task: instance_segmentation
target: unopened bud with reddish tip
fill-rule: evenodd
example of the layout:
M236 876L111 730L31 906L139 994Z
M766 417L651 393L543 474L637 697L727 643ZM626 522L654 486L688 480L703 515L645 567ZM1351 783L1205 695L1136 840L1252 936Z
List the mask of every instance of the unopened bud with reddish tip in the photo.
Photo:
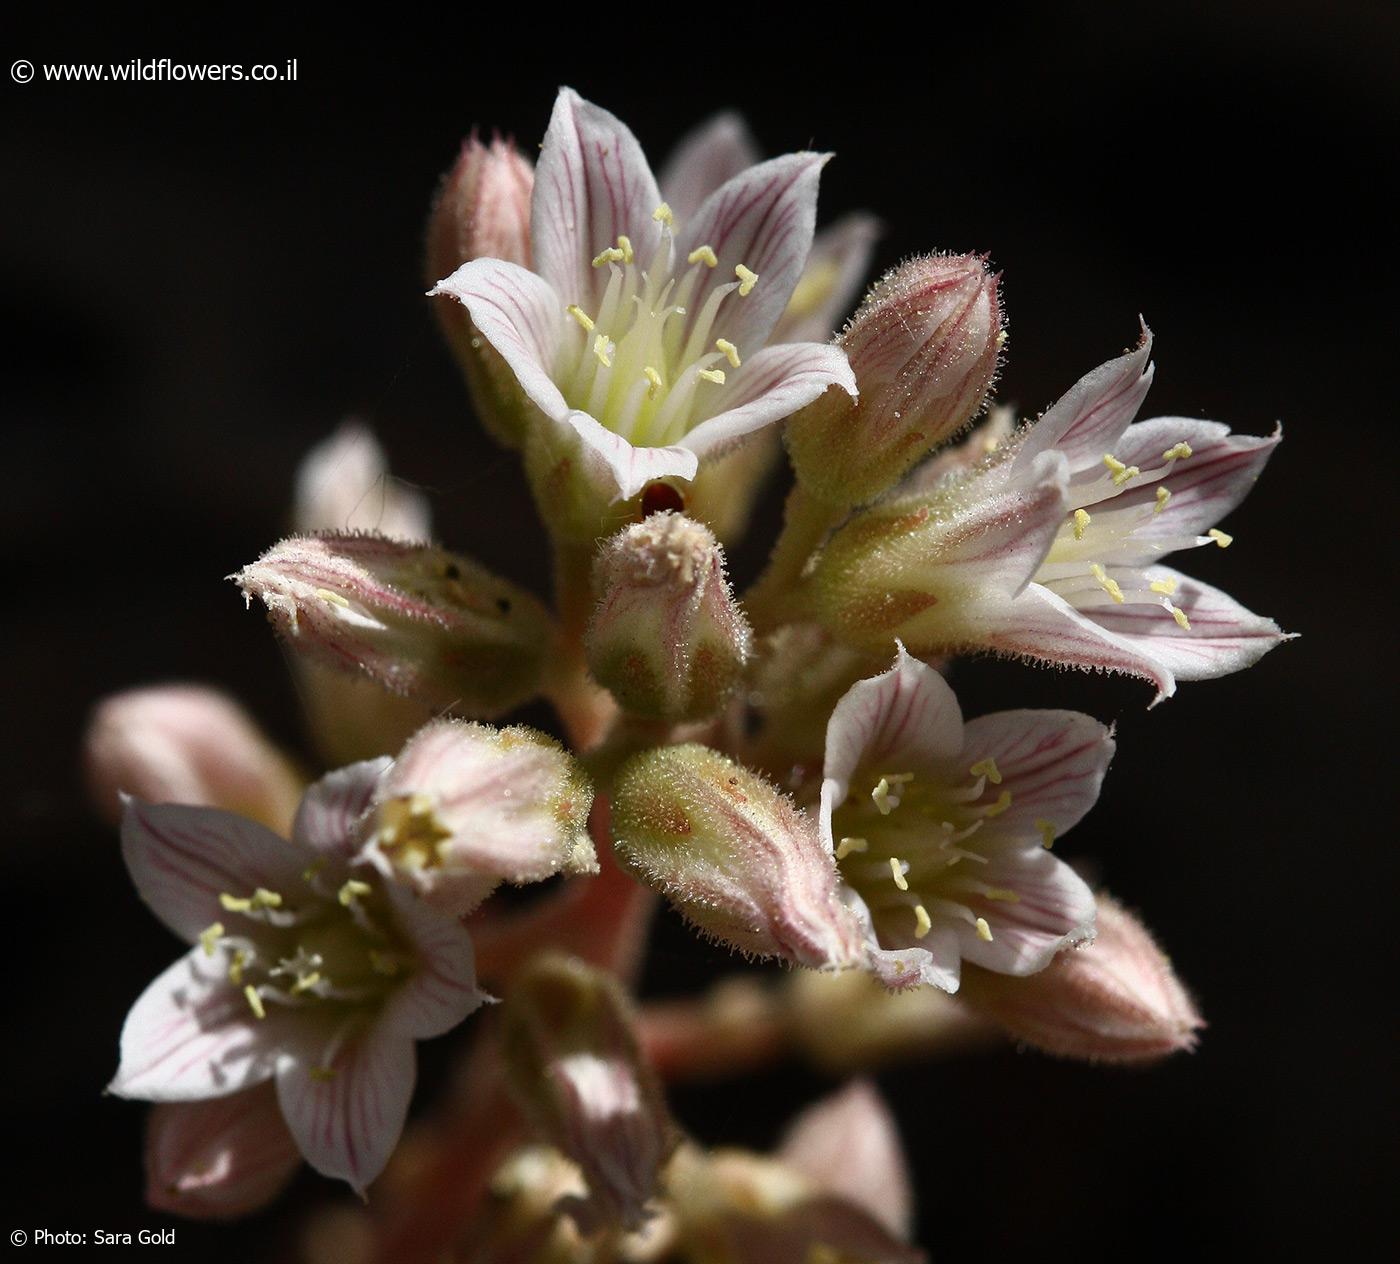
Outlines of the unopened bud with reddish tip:
M369 676L386 689L462 714L489 718L526 700L537 690L551 629L549 616L533 597L465 558L430 545L404 542L368 533L325 533L286 538L233 577L249 602L256 597L265 604L275 628L293 648L318 661Z
M148 1117L146 1148L146 1201L151 1208L195 1219L228 1219L249 1214L265 1206L287 1185L301 1164L301 1155L281 1115L274 1085L267 1083L247 1091L203 1101L158 1103Z
M1006 1029L1014 1037L1051 1054L1099 1062L1142 1063L1194 1048L1203 1021L1166 957L1141 922L1106 895L1097 895L1097 934L1093 942L1061 952L1045 970L1022 979L978 969L965 970L959 999Z
M414 888L429 902L456 916L471 912L502 880L518 884L541 881L557 873L593 873L599 868L586 824L594 792L577 762L553 738L521 726L498 729L475 723L441 720L429 724L412 737L383 776L366 828L366 856L387 874Z
M677 1142L656 1077L641 1055L629 1002L615 979L577 959L550 953L536 958L514 977L503 1010L502 1041L511 1084L522 1105L546 1138L581 1167L591 1197L585 1205L569 1199L571 1212L585 1230L604 1222L636 1228L646 1219L660 1169Z
M727 582L723 552L708 528L681 515L663 511L621 531L604 544L595 564L594 587L600 598L586 637L588 664L596 679L612 692L623 709L644 717L675 722L701 720L716 713L737 687L751 651L752 634Z
M622 768L616 781L612 817L616 854L625 868L661 893L702 932L741 951L816 969L841 969L865 963L862 930L839 895L839 874L814 822L769 782L707 747L691 744L653 750L635 757Z
M860 391L857 398L832 390L787 421L787 445L798 478L813 495L835 506L861 505L896 484L919 460L970 422L980 411L996 373L1003 336L997 277L989 272L983 259L970 255L931 255L908 260L878 282L837 342L846 352Z
M510 140L495 137L486 145L474 133L464 144L456 162L443 179L428 223L424 279L431 287L457 270L462 264L478 258L498 258L529 268L531 261L530 210L534 179L533 166ZM514 376L495 351L477 334L464 307L454 302L438 301L433 304L443 331L463 367L480 418L497 439L511 447L519 445L518 424L523 413Z
M96 706L84 738L84 760L90 791L99 811L112 822L121 819L121 793L158 803L170 802L220 808L253 818L280 832L289 828L304 786L294 767L259 730L253 720L233 699L216 690L195 685L179 684L131 690L106 698Z

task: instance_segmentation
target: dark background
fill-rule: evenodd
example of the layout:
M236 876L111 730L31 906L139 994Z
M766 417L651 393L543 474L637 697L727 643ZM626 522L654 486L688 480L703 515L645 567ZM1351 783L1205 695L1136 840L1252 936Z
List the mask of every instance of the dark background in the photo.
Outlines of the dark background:
M177 950L129 890L111 832L91 820L74 769L84 713L106 691L187 677L225 684L288 746L301 742L293 695L270 632L223 579L283 529L297 458L348 413L373 422L401 476L426 486L444 539L543 591L546 556L516 464L479 433L421 291L420 232L434 182L473 123L510 131L532 150L561 81L621 114L658 161L680 132L723 105L742 109L770 154L811 144L839 154L822 179L822 218L868 206L888 222L878 266L927 247L986 250L1003 270L1012 337L1000 394L1033 412L1134 339L1140 310L1156 331L1157 382L1144 413L1207 416L1259 434L1284 421L1287 438L1256 491L1229 522L1236 547L1195 553L1185 567L1304 635L1241 676L1190 686L1149 714L1143 685L978 661L955 678L969 714L1009 705L1071 705L1117 722L1121 750L1099 806L1071 842L1167 944L1211 1023L1198 1053L1145 1072L1085 1068L1010 1049L885 1074L916 1170L923 1240L941 1260L1002 1251L1133 1259L1282 1249L1314 1230L1340 1252L1393 1189L1393 753L1394 572L1381 548L1395 495L1393 260L1400 34L1392 5L1164 7L1143 13L1060 4L1037 11L994 5L910 25L891 6L754 19L733 8L588 10L579 21L391 13L194 36L129 5L101 26L73 13L39 31L8 13L1 61L300 61L296 84L4 84L0 89L0 413L4 426L5 726L3 1135L20 1166L5 1179L1 1228L157 1227L140 1202L140 1105L101 1099L126 1006ZM745 1091L678 1093L677 1111L705 1140L763 1145L822 1081L788 1069ZM293 1200L239 1228L180 1227L180 1256L258 1260L296 1224ZM664 919L650 989L668 990L724 961ZM735 570L752 576L778 514L777 488ZM422 1105L449 1054L429 1047ZM335 1192L306 1175L299 1202Z

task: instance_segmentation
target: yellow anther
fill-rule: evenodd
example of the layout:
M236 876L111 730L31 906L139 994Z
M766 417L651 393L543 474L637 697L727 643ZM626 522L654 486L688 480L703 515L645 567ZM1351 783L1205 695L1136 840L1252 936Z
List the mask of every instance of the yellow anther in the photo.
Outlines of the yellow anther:
M702 262L709 268L717 267L718 261L717 256L710 245L706 244L698 247L690 252L687 257L687 262L692 265Z
M314 1082L327 1082L334 1079L337 1073L334 1068L314 1066L309 1069L308 1074L309 1078Z
M1184 630L1189 631L1191 626L1189 619L1184 610L1172 604L1169 608L1177 624Z
M839 841L835 853L835 858L840 861L853 852L863 853L868 850L868 840L860 837L842 837Z
M373 888L367 883L360 880L350 879L343 884L338 893L338 900L344 907L349 907L355 899L369 894Z
M739 291L740 296L745 297L751 293L759 277L758 275L743 264L738 264L735 269L735 274L740 282Z
M731 342L723 338L718 338L715 344L716 348L725 356L733 368L739 368L742 362L737 347Z
M726 380L726 376L723 370L717 369L704 369L698 371L697 377L713 383L723 385Z
M1166 578L1168 579L1160 579L1150 582L1149 587L1150 591L1167 596L1174 594L1178 586L1176 579Z
M216 922L200 933L199 939L204 951L207 956L213 956L217 941L223 936L225 929L222 923Z
M592 267L599 268L609 263L625 261L626 256L622 249L615 247L609 247L600 252L592 261Z
M1008 810L1012 802L1012 794L1010 790L1003 789L995 803L984 809L984 815L989 818L998 816Z
M1159 513L1165 508L1169 501L1172 494L1168 488L1159 485L1156 491L1156 503L1153 510L1154 514Z
M249 957L244 949L236 949L228 970L228 978L236 987L242 984L243 968Z
M317 860L303 869L301 876L304 881L310 883L318 876L325 866L325 860Z
M1122 605L1125 601L1125 597L1118 582L1107 575L1104 566L1095 562L1090 568L1093 576L1098 583L1111 597L1117 603Z
M262 999L255 987L251 984L244 987L244 995L254 1015L260 1020L266 1018L266 1013Z
M617 246L622 252L622 261L626 264L631 264L635 258L633 247L629 237L625 235L619 235L617 238Z
M291 990L293 994L300 994L314 987L323 978L319 972L313 972L298 977Z
M280 907L283 902L281 895L274 891L260 887L255 889L251 902L254 908L273 908Z
M1162 460L1170 461L1188 458L1193 455L1193 450L1187 442L1182 441L1162 453Z
M329 604L344 608L349 606L350 602L343 596L328 589L323 588L319 588L315 591L317 597Z
M593 346L593 353L604 367L612 367L612 362L610 355L611 346L607 337L599 333L595 338Z
M234 912L249 912L253 906L252 898L236 897L227 893L221 893L219 897L221 906L225 911Z
M871 797L877 809L881 815L888 815L899 804L897 799L891 802L890 795L890 784L888 778L882 777L871 791Z
M567 306L566 312L587 332L591 332L594 328L594 321L576 304Z
M398 959L392 953L387 953L374 949L370 949L368 955L372 969L377 973L388 976L396 974L400 967Z
M1003 778L993 757L988 757L973 765L969 771L972 776L984 776L993 784L1000 784Z
M1083 539L1086 530L1092 520L1089 513L1081 508L1075 510L1073 516L1073 526L1075 539L1078 541Z
M921 903L914 907L914 912L916 920L915 937L921 939L927 935L931 929L931 919L926 909Z
M1045 819L1038 819L1035 823L1035 827L1040 831L1042 838L1042 846L1047 850L1052 849L1055 839L1055 828L1052 822Z
M1021 900L1017 892L1008 888L988 887L983 894L986 899L993 901L1012 903L1017 903Z
M985 918L978 917L976 921L976 932L979 938L986 942L992 942L993 938L989 925Z
M1212 528L1206 534L1221 548L1227 548L1233 543L1234 537L1223 531L1217 528Z
M672 210L667 202L662 202L652 213L652 219L656 222L660 223L668 227L673 227L674 223L674 215Z
M909 889L907 880L904 875L902 864L898 857L891 857L889 861L892 877L897 888L901 891L905 891Z
M1111 454L1104 454L1103 462L1111 472L1114 485L1120 486L1141 473L1139 467L1126 465Z
M654 399L658 391L664 386L660 373L653 367L649 365L643 369L643 375L649 384L647 392L648 398Z

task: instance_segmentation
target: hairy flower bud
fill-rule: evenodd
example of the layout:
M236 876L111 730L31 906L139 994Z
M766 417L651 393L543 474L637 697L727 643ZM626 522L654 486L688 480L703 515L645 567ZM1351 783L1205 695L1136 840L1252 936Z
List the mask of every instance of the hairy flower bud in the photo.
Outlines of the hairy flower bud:
M121 818L123 793L154 802L169 802L221 808L243 814L279 830L289 826L302 793L302 781L292 766L233 699L216 690L195 685L181 684L130 690L104 699L94 710L84 740L84 757L90 792L100 812L113 823Z
M708 528L678 514L662 511L620 532L605 543L595 563L594 582L599 599L586 639L589 666L597 680L611 691L625 710L648 717L676 722L701 720L715 713L735 690L751 649L751 633L726 580L723 552Z
M265 603L274 626L292 647L326 664L364 673L387 689L466 714L490 717L526 700L536 691L550 634L549 616L533 597L467 559L434 546L397 541L373 534L326 533L287 538L234 576L249 602L256 596Z
M550 954L535 958L514 979L503 1010L503 1046L513 1089L546 1138L581 1166L592 1199L583 1207L570 1200L572 1213L585 1230L598 1221L636 1227L646 1219L646 1205L655 1192L658 1172L676 1143L657 1080L639 1050L630 1005L614 978L573 958Z
M533 166L510 140L495 137L486 145L474 133L463 145L457 161L443 178L428 222L424 279L431 286L454 273L462 264L478 258L494 258L527 267L531 264L530 209L534 180ZM495 350L478 334L465 307L451 303L433 304L444 333L463 368L478 416L497 440L512 448L520 444L519 425L524 413L513 374Z
M1103 1062L1142 1063L1194 1048L1203 1021L1168 960L1142 924L1108 896L1097 895L1097 935L1093 942L1061 952L1046 970L1024 979L975 970L965 973L962 1000L1021 1040L1052 1054Z
M996 371L1003 337L997 279L978 256L932 255L909 260L879 281L838 341L847 354L859 388L859 397L830 391L789 420L785 434L797 478L820 499L841 507L867 502L895 484L921 458L968 423L981 408Z
M593 794L587 778L568 752L547 735L519 726L496 730L480 724L442 720L427 725L408 742L381 780L367 829L367 854L385 873L409 884L431 903L456 916L471 912L502 880L518 883L538 882L558 872L587 873L599 868L586 825Z
M662 892L700 930L744 952L814 968L842 968L862 964L864 949L860 928L839 896L839 878L832 858L822 842L816 825L771 783L710 749L692 744L653 750L633 758L623 767L616 782L612 820L616 854L623 865L643 881Z

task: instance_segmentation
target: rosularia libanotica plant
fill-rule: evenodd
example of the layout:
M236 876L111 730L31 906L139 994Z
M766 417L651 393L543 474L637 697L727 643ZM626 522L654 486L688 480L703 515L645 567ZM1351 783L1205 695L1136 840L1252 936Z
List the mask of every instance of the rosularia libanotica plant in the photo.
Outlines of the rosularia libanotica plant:
M427 234L431 299L490 433L521 454L557 567L554 606L428 538L427 505L391 482L373 436L351 424L309 456L299 482L292 534L232 577L291 648L316 745L339 767L309 785L229 699L191 685L118 694L95 712L86 752L94 792L121 821L124 854L138 892L189 948L134 1004L111 1091L153 1102L148 1160L151 1203L192 1216L239 1216L273 1199L302 1159L370 1196L359 1230L383 1260L912 1260L909 1187L891 1117L865 1082L810 1112L775 1156L704 1150L667 1113L663 1081L679 1073L736 1074L793 1051L851 1072L895 1053L921 1057L998 1027L1057 1055L1128 1063L1192 1048L1202 1020L1143 925L1065 863L1061 840L1093 808L1115 748L1110 728L1076 711L1014 710L967 719L943 673L951 656L975 650L1142 677L1162 700L1182 682L1242 670L1285 637L1273 623L1161 562L1169 552L1232 540L1216 523L1239 503L1277 444L1198 419L1134 420L1152 379L1151 337L1087 375L1034 422L986 406L1006 340L998 279L976 255L911 258L879 281L835 338L866 269L876 226L864 215L816 232L817 185L828 155L801 152L761 162L740 120L722 115L685 140L658 180L623 122L563 89L534 166L511 142L469 140L441 188ZM780 978L729 978L688 1003L632 1000L656 891L710 939L801 969ZM414 1045L467 1021L492 991L504 1001L496 1020L466 1025L473 1048L445 1113L422 1128L394 1180L375 1186L403 1133L414 1080ZM742 597L732 592L723 552L745 523L781 426L796 482L766 572ZM530 729L489 724L541 695L555 704L565 745ZM534 899L488 900L496 886L552 880ZM891 991L924 997L891 1016Z

